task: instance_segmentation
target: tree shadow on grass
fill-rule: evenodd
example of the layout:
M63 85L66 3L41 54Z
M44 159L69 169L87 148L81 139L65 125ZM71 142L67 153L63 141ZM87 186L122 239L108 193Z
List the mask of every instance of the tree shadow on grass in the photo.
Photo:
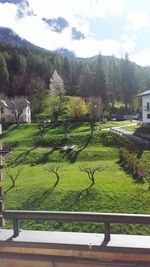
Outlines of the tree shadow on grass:
M55 150L53 147L51 150L46 153L44 153L39 159L33 160L35 161L31 163L32 167L34 165L41 165L42 163L42 165L48 162L49 160L49 155L51 155ZM55 157L54 160L55 161L56 161Z
M36 146L34 147L33 147L30 149L25 151L18 155L14 161L9 163L11 164L8 166L15 165L16 166L24 162L30 153L36 149L38 147Z
M91 190L91 191L88 192L88 194L82 195L82 198L80 198L80 192L78 191L71 191L67 193L63 196L62 203L62 210L68 210L72 211L85 210L85 201L87 205L88 201L89 203L93 200L94 200L96 196L95 192Z
M39 206L45 199L47 196L48 195L44 195L44 193L45 191L41 189L38 189L40 190L36 190L35 192L32 192L32 197L25 200L26 201L22 204L22 208L28 210L36 210Z
M80 200L79 196L79 191L71 191L63 193L57 192L54 191L53 186L52 187L45 191L46 190L39 188L41 189L34 191L36 192L32 192L31 197L27 199L22 203L22 207L21 208L25 210L37 210L42 208L43 209L48 210L73 211L84 210L85 208L85 202L88 207L88 202L89 204L96 198L96 194L94 190L93 191L91 190L88 195L85 194Z
M67 160L71 163L77 162L76 161L81 151L83 150L88 146L92 139L91 135L89 136L88 137L85 143L82 147L71 150L67 150L64 152L62 157L64 158L65 156Z
M19 125L15 125L10 128L8 130L7 128L3 130L7 130L7 132L6 133L2 133L1 136L1 138L3 138L7 137L8 133L9 133L17 128L19 128ZM8 127L9 127L9 126L8 125Z

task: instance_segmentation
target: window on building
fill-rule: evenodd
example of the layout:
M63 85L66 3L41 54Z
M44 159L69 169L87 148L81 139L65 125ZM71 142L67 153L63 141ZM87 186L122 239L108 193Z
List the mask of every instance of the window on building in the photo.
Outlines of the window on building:
M150 103L148 101L147 104L147 110L150 110Z
M150 114L147 114L147 119L150 119Z
M4 110L5 109L1 108L1 114L4 114Z

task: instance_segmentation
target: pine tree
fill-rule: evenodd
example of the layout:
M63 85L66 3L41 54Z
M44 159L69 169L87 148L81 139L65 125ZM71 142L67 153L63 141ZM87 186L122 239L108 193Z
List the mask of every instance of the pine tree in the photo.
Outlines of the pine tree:
M103 67L102 58L100 53L97 58L97 60L95 64L94 65L93 80L94 78L93 92L93 96L100 96L102 100L102 101L105 105L107 99L106 84L106 79Z
M135 69L133 63L129 61L128 54L126 53L125 59L121 59L120 67L121 79L121 83L122 99L125 104L125 107L128 109L133 101L133 99L136 94L136 84L135 73Z
M80 94L83 97L91 97L89 96L93 95L92 88L92 77L90 68L88 64L84 66L83 65L81 72L79 80Z
M4 57L2 53L0 53L0 90L1 92L5 92L5 88L7 83L9 79L9 74L7 68L6 62Z

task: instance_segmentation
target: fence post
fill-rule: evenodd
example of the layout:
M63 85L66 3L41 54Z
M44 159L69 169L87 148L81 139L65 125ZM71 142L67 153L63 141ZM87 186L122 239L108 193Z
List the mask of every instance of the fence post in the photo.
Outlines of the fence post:
M111 237L110 236L111 233L110 230L111 232L110 227L110 223L104 223L104 240L105 242L109 242Z
M19 220L17 219L13 219L13 230L14 234L13 237L17 237L19 234Z
M3 228L4 226L3 212L4 210L3 195L2 181L3 177L3 154L2 156L1 151L3 148L2 142L0 142L0 227Z

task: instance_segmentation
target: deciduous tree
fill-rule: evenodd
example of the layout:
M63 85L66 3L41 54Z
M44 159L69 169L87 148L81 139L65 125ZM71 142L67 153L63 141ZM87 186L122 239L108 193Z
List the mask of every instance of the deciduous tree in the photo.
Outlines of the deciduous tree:
M69 113L71 117L75 118L76 120L81 117L82 117L87 114L88 110L87 106L85 102L82 98L78 97L73 97L70 101L70 103L68 105L68 113Z
M15 97L12 99L11 100L9 104L9 108L11 111L13 115L14 113L15 121L17 124L18 126L20 122L20 118L24 110L27 106L27 99L25 97L19 98L20 97Z
M63 96L65 95L66 91L64 87L64 83L62 78L61 77L57 72L56 69L53 74L51 80L50 78L49 91L50 95L54 97L59 97L58 115L59 116L61 114L62 110L62 104Z

